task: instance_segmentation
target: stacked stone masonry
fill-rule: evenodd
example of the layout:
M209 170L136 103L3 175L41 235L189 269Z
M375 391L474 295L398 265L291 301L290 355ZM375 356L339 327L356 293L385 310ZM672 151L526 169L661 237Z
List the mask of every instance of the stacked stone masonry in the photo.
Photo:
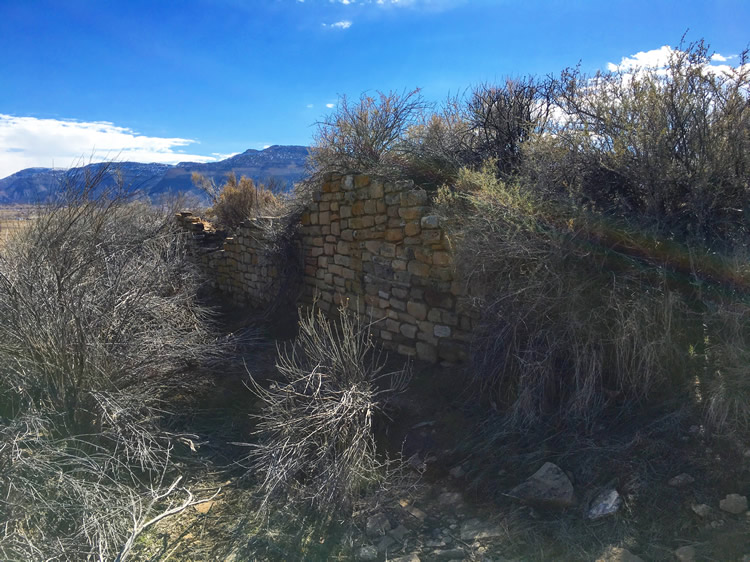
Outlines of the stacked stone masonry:
M188 212L181 212L176 217L179 225L193 235L195 255L211 286L237 303L245 305L266 306L274 302L278 295L281 284L280 279L279 257L267 235L270 230L265 223L276 219L270 218L258 218L245 221L234 235L223 239L218 246L212 242L212 235L204 231L204 223L197 217Z
M415 189L411 181L387 181L363 175L329 175L302 217L299 233L304 264L302 276L302 304L314 304L324 311L334 313L341 304L373 321L371 331L386 349L431 362L455 363L464 360L476 315L466 303L464 283L456 276L449 239L441 227L439 217L431 212L429 197L424 190ZM262 235L263 229L249 221L243 225L235 238L227 238L220 250L201 254L202 264L215 279L215 287L242 304L267 305L277 297L281 267ZM200 235L201 227L198 218L182 213L178 217L183 227Z

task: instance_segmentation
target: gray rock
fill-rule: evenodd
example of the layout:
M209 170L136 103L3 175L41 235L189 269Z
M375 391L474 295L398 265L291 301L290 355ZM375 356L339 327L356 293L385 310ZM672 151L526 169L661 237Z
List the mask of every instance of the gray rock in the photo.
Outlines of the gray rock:
M695 548L692 546L683 546L678 548L674 552L675 556L682 562L695 562Z
M376 547L372 545L367 545L362 547L357 551L356 556L357 560L366 561L370 561L377 560L378 556L378 551Z
M409 534L409 529L403 525L400 525L393 529L387 533L397 541L401 542L404 540L405 536Z
M388 535L382 537L376 546L377 550L382 553L386 552L392 549L393 546L397 544L397 541L392 537Z
M669 485L675 487L682 487L686 486L695 482L695 479L690 475L686 473L682 473L670 479L668 482Z
M544 507L553 507L564 508L575 504L575 496L573 487L567 475L555 464L547 462L535 473L524 482L511 490L509 495L529 504Z
M712 509L708 505L704 504L694 504L690 507L696 514L703 518L708 517L711 513Z
M720 507L723 511L737 515L743 513L748 510L748 504L747 497L736 494L728 494L724 499L720 501Z
M472 519L463 523L461 527L460 534L461 540L467 541L488 538L499 537L505 534L503 530L498 525L476 519Z
M396 558L392 558L388 561L390 562L421 562L421 561L418 555L413 553L408 555L407 555Z
M366 533L368 537L376 537L385 535L389 531L391 530L391 525L386 515L382 513L378 513L368 518L366 524Z
M463 560L466 555L463 549L457 548L452 549L434 550L430 555L430 559L437 560Z
M588 518L594 520L616 513L619 509L622 503L622 499L616 489L606 489L599 493L591 503L587 515Z

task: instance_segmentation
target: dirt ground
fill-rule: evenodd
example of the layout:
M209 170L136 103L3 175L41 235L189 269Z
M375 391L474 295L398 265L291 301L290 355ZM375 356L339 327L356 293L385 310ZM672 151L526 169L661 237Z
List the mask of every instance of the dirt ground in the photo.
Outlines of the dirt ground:
M440 367L415 363L412 383L378 426L380 446L392 454L400 452L406 457L407 486L366 505L349 520L329 522L325 527L290 510L264 526L253 521L252 479L242 461L247 449L237 443L250 441L253 424L249 416L259 405L246 386L248 373L242 365L202 374L202 383L174 401L175 425L197 436L197 451L184 454L183 468L190 476L190 484L206 497L221 489L215 498L162 523L138 542L135 560L369 560L564 561L626 560L619 547L645 560L741 561L750 555L750 513L731 514L721 510L718 503L728 494L750 495L750 442L709 434L701 424L700 412L689 406L669 404L602 422L592 430L564 428L512 433L504 429L499 416L489 407L479 406L470 389L467 367ZM553 462L565 471L575 488L576 504L563 510L542 510L519 503L507 493L546 462ZM278 336L289 337L290 327L265 323L238 352L253 375L260 380L272 377ZM587 517L587 507L598 492L613 487L623 500L617 513L594 521ZM223 319L228 332L259 324L248 312L235 309ZM669 480L685 472L693 481L676 487Z

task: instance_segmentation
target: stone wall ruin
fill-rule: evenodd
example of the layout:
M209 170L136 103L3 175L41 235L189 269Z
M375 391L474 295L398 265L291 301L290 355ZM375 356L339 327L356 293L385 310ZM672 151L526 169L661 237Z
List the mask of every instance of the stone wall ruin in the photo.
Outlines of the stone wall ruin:
M346 306L373 321L372 333L386 349L431 362L455 363L465 359L470 335L477 317L466 303L464 284L455 271L449 237L441 226L439 217L432 212L428 194L423 190L415 189L412 181L388 181L364 175L329 175L302 216L297 238L299 266L301 289L299 304L315 305L327 312L334 312L338 306ZM279 297L286 272L293 271L283 261L291 257L278 252L262 223L271 219L254 219L244 222L233 237L226 238L221 247L205 248L199 252L199 262L211 279L214 287L238 303L266 307ZM202 235L201 221L189 214L179 213L177 221L198 240Z

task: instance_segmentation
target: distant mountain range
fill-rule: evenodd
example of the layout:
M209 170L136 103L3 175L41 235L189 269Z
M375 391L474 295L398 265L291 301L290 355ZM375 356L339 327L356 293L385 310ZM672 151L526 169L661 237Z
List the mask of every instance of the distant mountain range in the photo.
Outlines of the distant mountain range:
M192 184L191 173L197 172L215 181L217 185L221 185L229 173L234 172L238 178L244 175L260 182L275 178L290 187L304 177L308 148L303 146L280 146L276 145L262 150L249 150L221 161L206 163L183 162L176 165L150 163L120 162L111 165L103 182L104 186L114 185L119 174L127 187L153 197L168 193L184 193L203 194ZM0 204L17 204L44 201L67 179L100 169L103 164L91 164L83 167L67 169L39 168L27 168L0 180Z

